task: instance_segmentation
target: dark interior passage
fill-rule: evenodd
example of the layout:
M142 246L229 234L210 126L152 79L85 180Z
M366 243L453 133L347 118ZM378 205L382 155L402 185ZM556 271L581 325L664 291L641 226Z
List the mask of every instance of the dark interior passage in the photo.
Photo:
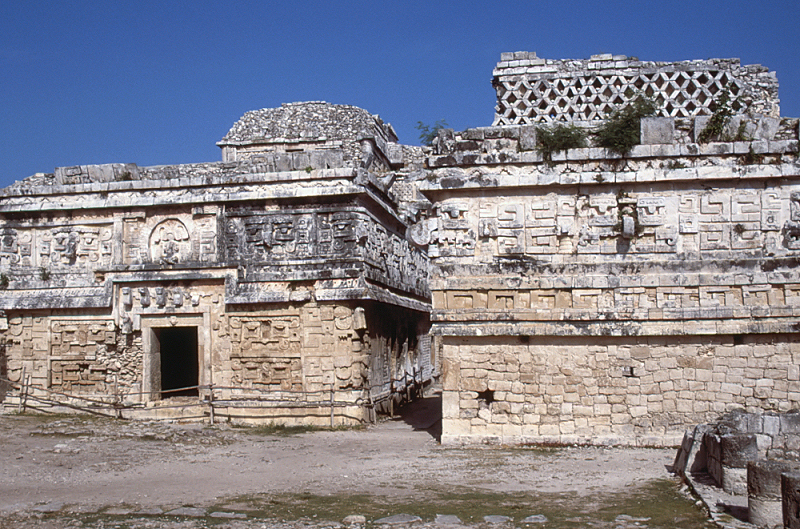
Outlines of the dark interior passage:
M161 382L162 398L167 398L175 396L197 396L199 392L196 388L178 391L168 391L175 389L198 385L198 348L197 327L174 327L157 329L156 333L160 346Z

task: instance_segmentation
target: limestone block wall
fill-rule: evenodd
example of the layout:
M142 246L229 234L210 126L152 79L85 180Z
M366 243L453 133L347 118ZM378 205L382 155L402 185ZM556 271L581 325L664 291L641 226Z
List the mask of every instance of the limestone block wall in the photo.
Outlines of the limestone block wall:
M795 324L800 308L795 290L800 280L795 268L799 189L796 139L747 142L677 143L675 135L635 147L624 159L595 148L569 149L544 162L526 128L496 127L440 136L424 173L417 180L421 190L434 204L435 217L421 222L412 233L430 245L433 332L443 345L443 442L567 442L677 445L686 427L733 409L786 411L798 406Z
M532 442L663 445L679 444L687 425L709 421L734 408L786 411L800 406L800 338L793 334L763 336L575 337L532 336L514 337L444 337L444 350L443 443L464 443L478 440L520 444Z
M196 327L198 338L197 360L199 367L198 385L215 387L216 400L251 399L253 406L245 410L232 405L217 412L237 419L329 424L330 411L327 405L332 390L337 401L349 401L350 405L336 411L340 424L369 420L369 408L402 389L403 375L407 369L418 376L405 382L420 384L431 377L429 355L418 336L427 332L426 314L398 308L387 308L376 304L332 303L274 304L270 306L225 308L223 284L206 281L160 284L144 280L136 284L122 284L117 287L120 326L116 325L112 314L85 315L72 312L42 312L35 316L23 313L8 315L7 347L8 367L6 377L19 384L24 370L32 385L62 394L82 396L111 402L118 396L139 418L148 416L136 406L145 403L169 406L156 381L161 379L148 333L171 327ZM305 403L304 407L290 405L294 402ZM282 407L278 401L291 403ZM323 403L315 407L306 404Z

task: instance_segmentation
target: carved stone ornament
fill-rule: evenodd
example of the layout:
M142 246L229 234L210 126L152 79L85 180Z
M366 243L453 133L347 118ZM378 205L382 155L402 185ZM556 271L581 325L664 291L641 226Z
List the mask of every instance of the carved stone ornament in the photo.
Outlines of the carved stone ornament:
M150 237L150 253L152 261L163 264L173 264L189 260L191 251L191 243L189 233L186 227L180 220L174 219L168 219L158 224L153 230Z

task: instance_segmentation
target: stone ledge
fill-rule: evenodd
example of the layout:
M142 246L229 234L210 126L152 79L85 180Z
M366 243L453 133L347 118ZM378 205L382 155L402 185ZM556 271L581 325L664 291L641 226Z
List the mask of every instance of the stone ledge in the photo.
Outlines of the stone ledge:
M585 337L608 336L670 336L796 333L796 318L788 318L784 320L767 319L758 321L743 320L740 325L731 325L730 320L686 321L679 325L672 321L633 322L629 321L599 322L578 322L572 321L535 323L523 322L498 322L476 323L468 320L456 323L437 323L433 328L433 334L439 336L479 337L502 336L581 336Z

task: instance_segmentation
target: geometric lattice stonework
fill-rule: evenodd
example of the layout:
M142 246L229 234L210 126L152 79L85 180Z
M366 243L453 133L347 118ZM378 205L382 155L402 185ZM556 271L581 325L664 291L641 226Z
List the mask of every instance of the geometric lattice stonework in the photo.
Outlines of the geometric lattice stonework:
M711 114L710 105L721 91L727 87L731 94L735 113L757 113L779 117L778 83L774 73L759 65L741 67L738 59L718 59L669 63L644 62L622 56L602 55L594 56L589 60L545 60L528 51L504 54L495 71L493 83L498 93L494 125L505 125L580 121L587 122L605 119L612 112L641 94L659 103L658 114L665 117L692 117Z

